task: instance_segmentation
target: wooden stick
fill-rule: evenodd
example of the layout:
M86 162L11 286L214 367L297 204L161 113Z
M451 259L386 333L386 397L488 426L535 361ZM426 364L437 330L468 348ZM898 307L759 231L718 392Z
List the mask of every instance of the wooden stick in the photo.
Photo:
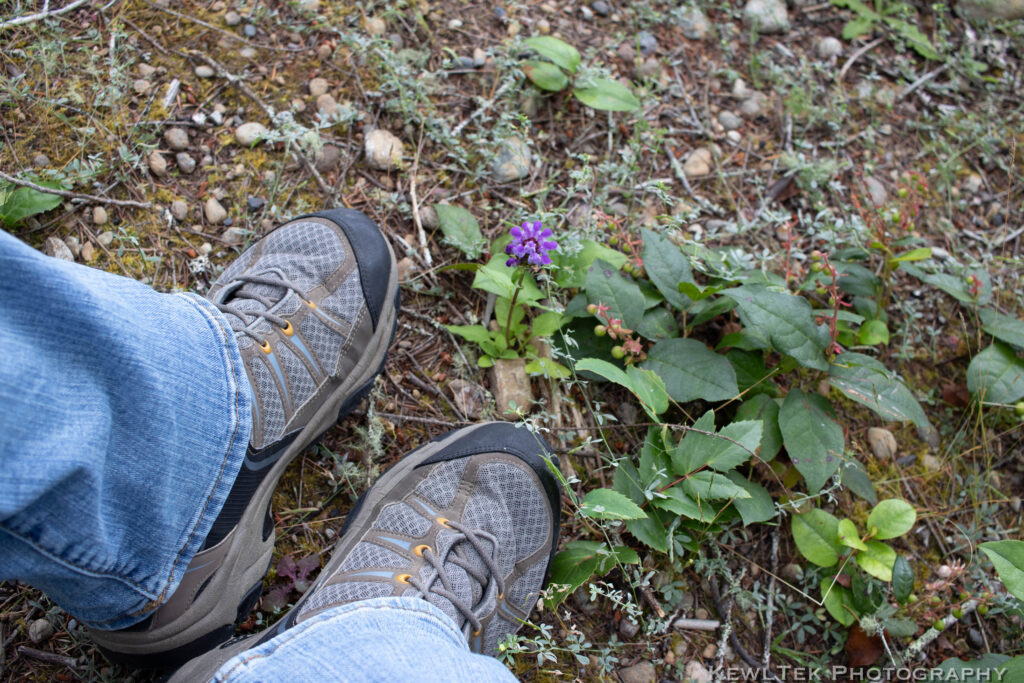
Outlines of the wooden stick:
M71 199L76 199L84 201L112 205L148 209L153 208L152 202L140 202L132 200L120 200L93 195L73 192L42 186L27 180L21 179L0 171L0 179L21 187L26 187L41 192Z
M76 0L70 4L58 10L49 11L49 0L45 0L43 11L38 13L21 17L0 23L0 30L15 26L34 22L43 19L60 15L69 12L86 3L89 0Z

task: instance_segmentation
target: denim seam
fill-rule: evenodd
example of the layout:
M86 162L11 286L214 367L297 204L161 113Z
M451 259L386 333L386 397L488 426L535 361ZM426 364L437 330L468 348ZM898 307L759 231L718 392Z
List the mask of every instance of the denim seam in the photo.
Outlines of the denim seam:
M441 627L450 635L458 635L453 639L456 643L465 645L463 634L456 629L449 618L442 618L435 614L424 609L403 606L385 605L359 605L333 614L326 615L322 613L309 622L309 627L318 626L339 617L369 610L378 610L398 612L407 612L430 621ZM289 631L286 631L270 641L274 645L268 652L256 653L243 657L230 669L222 673L218 672L217 679L224 680L231 677L239 667L246 666L251 662L268 657L274 654L276 650L290 643L306 631L291 631L292 637L288 638Z
M229 350L230 340L221 320L203 306L206 302L198 296L186 294L181 297L202 315L211 329L225 341L225 345L221 347L223 359L225 355L231 371L229 375L229 389L233 389L234 399L234 409L231 415L234 425L218 475L214 482L209 495L202 507L199 516L172 563L170 573L167 579L162 593L155 600L158 604L166 594L168 585L173 582L176 570L182 555L192 542L208 511L231 455L241 422L238 415L241 390L236 381L237 371L232 355ZM153 610L144 608L133 616L143 615ZM154 609L160 605L152 605Z

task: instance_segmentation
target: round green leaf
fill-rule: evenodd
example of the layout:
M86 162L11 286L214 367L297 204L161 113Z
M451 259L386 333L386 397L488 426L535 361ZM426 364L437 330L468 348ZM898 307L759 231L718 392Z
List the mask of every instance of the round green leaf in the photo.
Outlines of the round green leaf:
M839 523L838 530L840 543L845 546L859 550L864 550L868 547L862 541L854 523L848 519L842 519Z
M616 81L608 79L595 79L589 87L574 89L574 95L584 104L598 110L615 111L632 111L637 109L642 105L628 88Z
M569 80L563 71L553 64L537 60L525 60L522 64L522 70L531 81L541 89L551 91L561 91L569 85Z
M894 550L886 544L879 541L870 540L866 543L867 549L857 554L857 562L865 572L885 582L891 581L893 577L893 567L897 556Z
M888 499L879 502L868 516L867 527L873 538L881 540L899 537L908 532L916 521L916 511L910 504L901 499Z
M834 516L820 509L813 509L807 513L794 515L792 519L791 530L798 549L806 559L820 566L827 567L835 565L838 561L839 555L842 551L842 547L839 541L839 520Z
M820 588L824 605L831 616L844 626L851 626L857 617L852 606L852 601L849 589L833 581L831 577L824 577L820 583Z

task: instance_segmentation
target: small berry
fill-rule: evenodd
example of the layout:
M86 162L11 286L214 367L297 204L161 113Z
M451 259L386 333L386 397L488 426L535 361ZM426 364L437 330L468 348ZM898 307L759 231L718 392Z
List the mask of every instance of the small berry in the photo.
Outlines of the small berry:
M962 601L966 601L970 596L966 591L961 591L959 595L959 599Z
M815 249L810 254L810 258L814 261L820 261L823 256L822 251Z
M597 305L592 303L587 305L586 309L589 314L593 315L597 313Z
M932 595L929 600L933 604L937 604L941 603L941 599L940 597L936 595Z
M1015 406L1015 411L1018 416L1024 417L1024 401L1019 401Z
M829 306L835 307L834 306L836 305L837 301L835 297L830 297L828 302Z
M952 615L957 619L958 619L962 618L963 614L963 610L959 608L954 608L952 611Z
M977 611L979 615L984 616L988 613L989 609L987 605L983 604L977 606Z
M624 358L625 354L625 350L622 346L616 345L611 350L611 354L613 358L620 359Z
M823 295L827 294L827 288L821 285L820 285L815 288L815 292L819 295Z
M614 235L609 238L608 243L609 245L613 247L617 246L619 242L619 238Z
M824 270L824 266L822 263L815 261L811 266L811 271L816 273L820 273Z
M607 327L604 325L597 325L594 329L594 334L599 337L605 336L607 333Z
M629 273L633 273L634 269L634 265L630 262L627 262L622 268L624 272Z
M897 193L900 198L905 198L909 195L909 190L904 187L900 187Z
M945 630L946 626L945 621L941 619L938 619L933 622L932 626L935 630L940 632Z
M948 578L952 573L952 569L949 565L943 564L937 569L937 573L939 577L944 579Z

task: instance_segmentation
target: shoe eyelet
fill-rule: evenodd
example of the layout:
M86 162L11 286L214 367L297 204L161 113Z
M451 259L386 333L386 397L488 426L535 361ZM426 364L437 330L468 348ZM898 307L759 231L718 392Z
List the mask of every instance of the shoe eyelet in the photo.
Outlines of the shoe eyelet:
M286 326L282 330L283 334L290 337L294 334L294 327L290 321L286 321Z
M409 574L400 574L395 577L395 580L401 583L405 584L409 584L409 580L412 576Z
M436 517L436 521L442 526L449 529L452 529L447 518L441 517Z
M264 340L261 344L260 347L265 353L270 354L272 350L271 346L268 340Z
M304 302L311 308L316 309L317 307L315 303L311 300L308 300Z
M481 629L473 632L473 637L477 637L481 635L482 629Z
M431 549L430 546L423 544L416 546L413 550L414 554L418 556L422 557L425 550Z
M497 600L502 600L504 599L504 595L505 594L501 593L497 596Z

